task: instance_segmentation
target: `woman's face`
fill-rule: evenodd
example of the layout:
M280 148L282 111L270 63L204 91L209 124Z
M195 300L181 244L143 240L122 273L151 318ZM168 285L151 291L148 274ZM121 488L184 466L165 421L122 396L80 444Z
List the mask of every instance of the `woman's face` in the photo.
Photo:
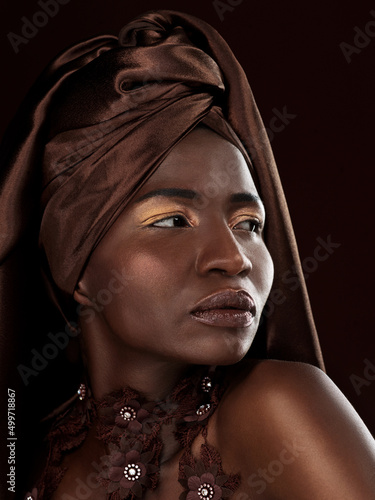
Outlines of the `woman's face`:
M273 264L262 235L265 217L264 209L243 156L236 147L208 129L198 128L193 131L175 147L124 210L92 254L79 285L81 290L91 301L80 321L97 322L106 338L115 338L128 352L142 352L160 359L190 364L231 364L240 360L251 346L273 279ZM115 289L113 283L116 276L118 281Z

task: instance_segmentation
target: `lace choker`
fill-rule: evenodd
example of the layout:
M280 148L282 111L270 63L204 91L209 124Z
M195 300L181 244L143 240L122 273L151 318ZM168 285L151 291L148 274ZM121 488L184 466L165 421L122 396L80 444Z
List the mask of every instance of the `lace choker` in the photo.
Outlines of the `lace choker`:
M183 379L165 400L157 401L148 401L137 392L128 387L111 393L100 400L94 400L86 386L81 383L75 402L71 407L58 417L48 435L50 451L45 471L36 489L26 495L26 500L40 500L50 498L57 487L65 472L61 466L65 453L78 448L85 440L89 428L95 423L98 438L105 443L107 454L100 458L100 464L97 469L97 480L105 488L107 500L135 500L141 498L147 490L155 490L159 480L160 467L176 453L181 451L178 480L184 489L180 496L180 500L216 500L230 498L239 485L240 480L239 475L224 475L220 455L207 441L207 430L208 420L215 410L225 387L221 380L221 374L212 370L202 376L197 374ZM193 456L191 450L192 443L200 433L203 438L199 459Z

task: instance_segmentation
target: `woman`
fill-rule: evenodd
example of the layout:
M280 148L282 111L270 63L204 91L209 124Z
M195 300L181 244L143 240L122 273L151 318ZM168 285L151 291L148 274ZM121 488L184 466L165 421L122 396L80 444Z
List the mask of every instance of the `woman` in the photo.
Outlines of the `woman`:
M98 37L73 47L56 59L37 83L21 113L29 117L14 144L5 151L7 168L3 200L10 235L3 251L5 287L16 266L9 256L20 239L34 249L37 230L43 269L50 294L71 327L71 335L79 336L85 369L77 395L45 419L49 428L46 449L36 464L41 471L32 475L36 485L26 498L185 498L189 500L231 498L374 498L375 449L372 438L347 401L320 370L306 363L323 367L287 210L270 147L243 71L220 36L204 22L177 12L159 11L142 15L124 28L119 37ZM288 288L284 273L295 269L298 288ZM38 185L43 187L39 213L31 201ZM19 210L29 206L30 220L19 221ZM25 383L33 374L19 369Z

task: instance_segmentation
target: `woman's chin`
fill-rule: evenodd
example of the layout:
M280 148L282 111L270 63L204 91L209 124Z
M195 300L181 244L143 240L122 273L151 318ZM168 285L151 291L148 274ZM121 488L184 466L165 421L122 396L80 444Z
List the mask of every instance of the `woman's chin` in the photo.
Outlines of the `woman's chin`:
M251 345L244 345L240 343L231 342L219 349L217 345L209 350L201 351L197 356L194 364L205 365L218 365L225 366L235 364L242 360L249 350Z

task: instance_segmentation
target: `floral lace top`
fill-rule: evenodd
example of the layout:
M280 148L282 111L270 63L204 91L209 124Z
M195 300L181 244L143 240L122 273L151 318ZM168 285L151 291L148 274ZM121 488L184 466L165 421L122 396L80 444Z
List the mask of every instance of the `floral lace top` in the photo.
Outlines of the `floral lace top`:
M94 400L85 385L81 384L76 398L55 420L47 437L49 444L49 454L44 471L36 487L26 494L26 500L47 500L53 495L66 471L62 466L64 456L82 445L93 422L96 424L97 437L104 442L107 453L101 457L97 473L97 480L106 490L106 500L133 500L141 498L146 490L154 490L158 485L160 466L163 461L163 450L167 445L165 436L162 440L162 434L164 426L173 426L172 438L183 451L179 464L179 481L184 489L180 496L180 500L217 500L230 498L239 485L240 480L239 475L224 475L219 452L207 443L207 430L208 418L215 410L225 389L220 374L186 377L164 401L147 401L137 392L128 387L111 393L100 400ZM205 440L201 447L200 456L197 460L192 454L191 447L194 440L200 433Z

